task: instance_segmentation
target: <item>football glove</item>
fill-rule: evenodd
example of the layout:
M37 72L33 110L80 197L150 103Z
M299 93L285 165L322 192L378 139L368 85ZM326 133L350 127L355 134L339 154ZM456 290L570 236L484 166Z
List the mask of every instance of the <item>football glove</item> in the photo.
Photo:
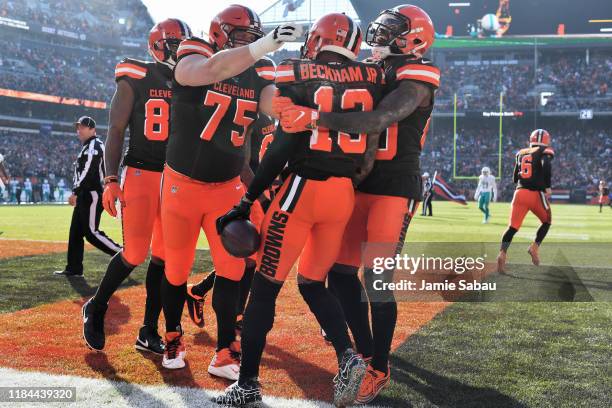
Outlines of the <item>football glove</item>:
M253 202L245 197L243 197L240 202L224 215L220 217L216 220L216 225L217 233L221 234L226 225L230 223L231 221L240 219L247 220L249 219L251 207Z
M281 112L280 119L280 123L284 131L291 133L304 132L302 131L312 130L317 128L317 122L319 118L319 114L318 110L302 106L296 105Z
M125 201L123 193L117 181L113 181L108 183L105 185L102 199L102 203L105 210L113 217L117 217L117 212L115 204L117 199L120 201L122 208L125 207Z
M292 100L289 97L281 96L277 88L275 95L274 95L272 99L272 109L275 114L280 118L282 112L288 109L296 107Z
M248 47L252 57L257 61L267 54L275 51L282 47L285 42L293 42L303 35L303 27L296 23L285 23L277 27L265 36L248 45Z

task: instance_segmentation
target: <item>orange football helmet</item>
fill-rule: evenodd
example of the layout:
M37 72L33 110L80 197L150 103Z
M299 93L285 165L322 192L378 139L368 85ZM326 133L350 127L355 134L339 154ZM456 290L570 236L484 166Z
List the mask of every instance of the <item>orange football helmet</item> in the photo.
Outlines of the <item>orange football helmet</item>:
M230 5L215 16L211 22L209 30L209 39L214 43L218 50L236 47L249 44L264 36L259 16L252 10L246 6L238 5Z
M181 41L191 36L191 31L188 25L179 19L167 19L156 24L151 30L149 35L148 46L149 52L155 61L173 68L176 63L176 52Z
M551 142L551 138L549 132L543 129L537 129L533 131L532 132L529 139L531 145L549 146Z
M419 58L422 57L434 42L435 36L435 30L431 19L427 13L417 6L406 4L382 11L376 19L368 25L366 36L366 43L374 48L373 53L376 58L377 54L374 50L377 50L382 59L388 55L413 55Z
M356 59L360 49L362 40L362 33L358 24L353 21L350 17L342 13L331 13L323 16L314 23L307 34L306 39L301 51L302 58L313 59L322 51L331 51L342 55L352 60Z

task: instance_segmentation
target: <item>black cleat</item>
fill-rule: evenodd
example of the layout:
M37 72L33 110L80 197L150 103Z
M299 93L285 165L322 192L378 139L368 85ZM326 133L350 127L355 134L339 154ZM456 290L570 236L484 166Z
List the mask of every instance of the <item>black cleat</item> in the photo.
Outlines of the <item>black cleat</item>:
M137 338L135 344L136 349L141 351L150 352L159 355L164 355L165 345L163 342L156 329L150 327L145 325L141 327Z
M262 402L261 386L257 380L258 379L252 379L240 384L237 381L225 389L224 394L217 397L213 398L213 402L225 407L252 407L259 406Z
M347 349L343 354L339 366L339 373L333 378L334 388L334 405L337 407L345 407L354 404L358 394L361 384L366 373L367 366L361 357L351 349Z
M203 316L203 309L206 296L198 296L193 293L192 292L193 285L188 285L186 292L186 301L189 315L193 323L198 327L203 328L205 324Z
M64 270L58 270L53 272L54 275L61 275L69 277L83 277L83 271L77 273L66 269Z
M83 323L83 337L88 347L93 350L98 351L102 351L105 345L104 320L107 307L106 306L101 310L96 310L96 307L92 303L91 299L84 304L82 309Z

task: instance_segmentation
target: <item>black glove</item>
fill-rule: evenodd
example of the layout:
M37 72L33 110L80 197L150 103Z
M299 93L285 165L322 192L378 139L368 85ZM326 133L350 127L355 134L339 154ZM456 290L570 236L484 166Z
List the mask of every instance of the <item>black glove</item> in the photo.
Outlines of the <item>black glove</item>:
M217 233L221 234L226 225L232 221L240 219L247 220L249 219L251 207L253 202L245 197L243 197L240 202L229 211L225 214L216 220L216 225Z

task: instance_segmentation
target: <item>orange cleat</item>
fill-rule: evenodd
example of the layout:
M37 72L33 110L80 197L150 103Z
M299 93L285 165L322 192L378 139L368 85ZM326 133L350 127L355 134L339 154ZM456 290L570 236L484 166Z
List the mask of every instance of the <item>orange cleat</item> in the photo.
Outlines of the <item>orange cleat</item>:
M239 353L228 348L224 348L216 352L208 368L208 373L215 376L228 379L234 381L238 380L240 368L240 357Z
M386 374L375 369L371 366L368 366L367 371L360 387L356 402L360 404L367 404L374 400L385 386L390 382L390 372L388 369Z
M184 359L186 354L186 349L182 339L182 332L167 332L165 336L166 344L163 357L162 364L165 368L172 369L179 369L185 367L185 363Z

